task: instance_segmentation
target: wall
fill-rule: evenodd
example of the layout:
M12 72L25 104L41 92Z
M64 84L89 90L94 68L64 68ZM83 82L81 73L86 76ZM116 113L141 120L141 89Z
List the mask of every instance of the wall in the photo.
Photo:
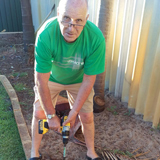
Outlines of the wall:
M159 14L160 2L159 0L114 0L113 7L111 23L108 43L106 44L107 52L106 50L107 58L105 88L107 89L117 97L120 97L123 102L127 102L129 108L134 108L136 114L142 114L145 121L149 121L153 122L153 126L157 126L160 121L160 72L159 74L160 66L160 18Z

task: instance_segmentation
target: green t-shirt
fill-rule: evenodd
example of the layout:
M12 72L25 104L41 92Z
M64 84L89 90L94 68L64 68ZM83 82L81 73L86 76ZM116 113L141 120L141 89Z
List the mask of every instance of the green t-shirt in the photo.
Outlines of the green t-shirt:
M102 33L92 22L88 21L87 22L83 30L80 35L75 42L71 43L67 43L64 39L60 31L59 22L58 24L57 18L52 18L45 23L38 32L35 45L35 71L42 73L46 73L51 72L50 78L49 80L57 83L64 84L70 84L81 83L83 79L83 74L90 75L96 75L104 72L105 68L105 40Z

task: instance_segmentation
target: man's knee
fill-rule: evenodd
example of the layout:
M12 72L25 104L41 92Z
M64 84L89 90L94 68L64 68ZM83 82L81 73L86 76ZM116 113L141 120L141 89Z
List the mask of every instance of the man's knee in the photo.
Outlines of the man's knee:
M82 123L89 124L93 122L93 117L94 119L93 112L88 113L84 113L80 112L79 114L80 116L80 120L81 118Z
M37 110L33 112L33 118L37 119L35 120L46 119L46 116L43 110Z

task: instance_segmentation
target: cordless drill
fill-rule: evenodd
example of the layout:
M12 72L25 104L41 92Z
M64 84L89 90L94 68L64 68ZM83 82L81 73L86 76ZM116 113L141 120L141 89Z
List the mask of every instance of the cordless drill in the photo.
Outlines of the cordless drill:
M64 127L63 124L63 122L68 118L66 117L68 116L64 115L61 120L61 131L60 131L62 134L63 142L64 146L63 155L63 160L65 160L66 156L66 144L68 143L69 139L70 124L71 123L67 123ZM47 133L49 128L48 123L46 119L42 119L44 120L39 120L38 129L39 127L39 134L43 134Z
M68 142L69 138L70 124L71 123L67 123L64 127L63 124L63 123L67 118L67 116L63 116L62 121L61 119L62 133L64 147L63 154L63 160L65 160L66 156L66 145Z

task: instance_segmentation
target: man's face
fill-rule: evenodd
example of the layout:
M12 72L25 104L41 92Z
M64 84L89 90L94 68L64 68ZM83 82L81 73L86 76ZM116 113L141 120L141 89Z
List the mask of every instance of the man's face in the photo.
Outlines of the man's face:
M73 42L78 38L82 31L84 26L86 23L88 17L87 14L87 10L86 6L78 5L70 3L71 4L67 3L67 4L63 6L63 8L58 9L58 19L60 27L61 32L66 42L67 41L69 43ZM77 24L77 26L75 25L68 25L68 23L73 24Z

